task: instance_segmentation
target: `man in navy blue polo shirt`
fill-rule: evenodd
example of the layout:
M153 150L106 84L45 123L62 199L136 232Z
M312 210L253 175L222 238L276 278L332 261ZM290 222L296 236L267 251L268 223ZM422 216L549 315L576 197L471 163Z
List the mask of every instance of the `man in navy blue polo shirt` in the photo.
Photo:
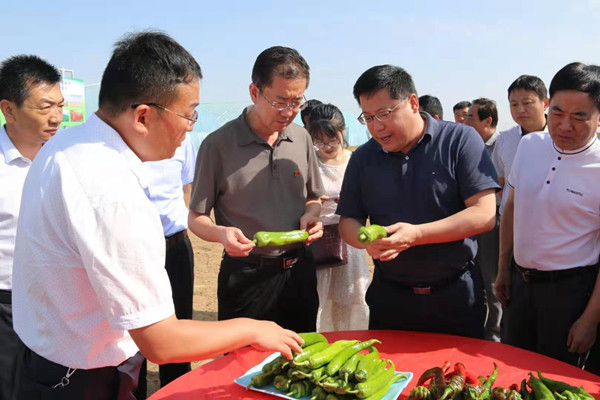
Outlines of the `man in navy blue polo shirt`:
M354 95L362 110L359 121L367 126L373 138L354 152L346 171L337 212L341 215L340 228L343 239L355 247L365 248L374 259L375 266L374 277L366 296L370 311L369 329L395 329L440 332L482 338L484 334L485 308L482 285L472 266L478 248L474 236L493 228L495 220L495 192L499 187L493 165L480 137L472 127L434 119L426 113L420 113L417 93L411 76L401 68L389 65L371 67L360 76L354 87ZM384 226L389 236L364 247L356 238L358 230L369 218L370 223Z

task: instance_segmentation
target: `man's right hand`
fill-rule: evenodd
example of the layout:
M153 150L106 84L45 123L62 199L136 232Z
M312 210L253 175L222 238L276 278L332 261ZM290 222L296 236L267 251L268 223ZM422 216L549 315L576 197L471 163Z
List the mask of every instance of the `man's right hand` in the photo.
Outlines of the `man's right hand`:
M255 246L256 246L254 242L246 237L239 228L231 227L223 227L220 237L220 241L223 245L226 252L232 257L247 257Z
M495 295L498 300L504 307L508 306L510 299L510 286L511 284L510 271L503 268L499 269L496 279L494 283L494 291Z
M279 351L288 359L293 359L292 351L299 353L302 352L301 346L304 342L302 338L296 333L290 330L282 328L276 323L269 321L250 320L254 325L252 329L255 334L255 336L251 344L252 347L262 351Z

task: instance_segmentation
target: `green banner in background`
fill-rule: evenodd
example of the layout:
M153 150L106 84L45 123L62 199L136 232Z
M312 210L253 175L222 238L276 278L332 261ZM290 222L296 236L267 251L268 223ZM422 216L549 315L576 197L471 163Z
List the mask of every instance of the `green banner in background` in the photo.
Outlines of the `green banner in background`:
M65 104L63 108L63 117L62 126L67 127L82 124L85 120L85 89L83 79L63 78L60 84L61 90L65 100Z

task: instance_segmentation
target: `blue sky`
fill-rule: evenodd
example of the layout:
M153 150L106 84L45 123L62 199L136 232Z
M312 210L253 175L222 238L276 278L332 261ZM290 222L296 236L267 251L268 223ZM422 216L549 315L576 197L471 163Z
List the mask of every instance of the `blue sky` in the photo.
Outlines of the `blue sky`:
M204 74L200 94L201 102L249 102L248 89L253 62L261 51L273 45L285 45L298 49L311 67L311 82L306 96L333 103L357 115L360 111L352 97L352 87L359 75L373 65L388 63L402 66L413 76L419 95L432 94L441 98L446 119L452 119L452 105L461 100L488 97L498 101L501 129L514 125L508 110L506 88L518 76L525 73L540 76L548 86L554 73L572 60L600 64L600 0L542 0L464 2L456 1L305 1L289 2L256 0L231 2L223 1L118 1L59 3L35 0L21 1L5 0L1 8L2 21L0 59L20 53L36 54L56 65L75 71L75 76L89 83L98 83L115 41L126 32L151 28L166 31L191 52L200 63Z

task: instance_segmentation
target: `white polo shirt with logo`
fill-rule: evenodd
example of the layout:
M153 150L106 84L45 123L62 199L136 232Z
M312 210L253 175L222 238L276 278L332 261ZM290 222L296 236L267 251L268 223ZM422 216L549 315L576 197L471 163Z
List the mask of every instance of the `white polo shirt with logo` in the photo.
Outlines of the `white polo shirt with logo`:
M514 258L521 267L543 270L560 270L596 264L600 253L600 141L596 136L582 148L572 151L566 151L556 148L549 134L541 132L527 134L521 141L507 182L514 189Z

